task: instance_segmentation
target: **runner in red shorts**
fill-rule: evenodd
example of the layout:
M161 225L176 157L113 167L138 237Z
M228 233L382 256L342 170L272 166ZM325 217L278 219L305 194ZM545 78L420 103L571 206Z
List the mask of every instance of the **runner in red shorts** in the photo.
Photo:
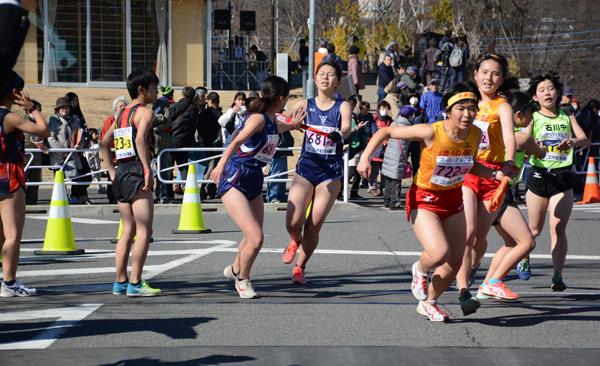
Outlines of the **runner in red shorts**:
M515 86L516 79L508 79L508 63L503 56L496 54L486 54L479 58L475 66L474 78L481 96L479 103L479 109L474 123L482 132L482 138L478 145L477 161L482 165L495 170L503 170L505 174L511 172L514 166L514 160L516 148L512 108L503 95L508 94L509 89ZM473 313L479 308L480 303L469 291L470 284L474 281L475 273L480 263L474 263L473 258L481 258L487 249L486 237L496 217L496 213L489 210L490 200L499 184L497 180L478 177L472 174L467 174L463 187L463 198L466 221L467 243L462 266L457 276L457 286L460 291L459 299L464 316Z
M363 154L357 169L362 176L368 177L371 169L368 159L375 147L387 138L392 138L419 141L422 148L420 167L410 190L407 195L407 216L413 227L416 236L424 249L419 260L412 265L413 280L411 286L412 293L419 301L417 312L428 317L432 321L447 321L449 316L437 306L437 300L454 279L461 265L466 243L466 228L461 189L465 175L470 172L479 176L501 180L504 175L500 171L490 169L476 162L477 147L481 137L481 131L473 126L479 98L477 91L463 84L456 84L447 93L443 99L449 119L429 125L420 124L408 127L387 127L382 129L373 136ZM427 286L428 274L433 271L429 287Z

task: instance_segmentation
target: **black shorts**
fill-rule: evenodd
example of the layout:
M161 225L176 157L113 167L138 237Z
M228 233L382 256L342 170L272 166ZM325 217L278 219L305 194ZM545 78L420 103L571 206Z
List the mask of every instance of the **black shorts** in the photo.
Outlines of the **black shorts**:
M534 167L530 170L527 189L540 197L549 198L560 193L567 191L573 188L574 181L574 177L571 166L568 167L550 170L544 168Z
M511 188L510 186L506 193L504 201L502 205L498 211L495 221L494 220L493 225L499 225L502 216L508 207L513 207L518 208L518 204L516 201Z
M132 203L134 198L143 187L144 183L143 165L140 161L134 160L121 163L117 166L115 180L112 187L115 199L119 202L126 203Z

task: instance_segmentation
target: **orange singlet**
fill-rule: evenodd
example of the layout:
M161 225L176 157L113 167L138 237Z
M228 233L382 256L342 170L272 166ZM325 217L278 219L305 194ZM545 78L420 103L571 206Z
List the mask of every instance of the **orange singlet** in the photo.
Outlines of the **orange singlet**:
M501 124L499 114L499 106L508 101L502 97L497 97L486 104L481 104L474 123L482 132L482 138L479 144L479 151L476 160L481 161L495 163L503 163L505 160L505 150Z
M477 153L477 147L480 136L478 129L471 127L467 139L456 142L449 139L444 128L443 120L431 125L434 130L434 143L429 147L422 148L419 169L413 183L419 187L428 190L447 190L461 187L465 176L472 167L474 163L474 158Z
M502 131L502 127L499 115L499 108L501 104L507 102L505 98L501 97L496 98L480 106L474 125L480 128L482 132L482 136L477 157L477 161L488 168L495 170L501 170L505 159L505 149ZM464 186L472 190L475 194L478 201L489 201L493 195L500 182L492 178L482 178L468 173L464 182Z
M481 134L478 128L471 127L467 139L460 141L453 141L449 139L444 128L444 120L431 125L434 130L434 140L432 145L422 149L419 169L407 196L407 217L410 221L410 209L423 209L436 213L442 220L463 210L461 185L462 186L465 176L472 167L474 163Z

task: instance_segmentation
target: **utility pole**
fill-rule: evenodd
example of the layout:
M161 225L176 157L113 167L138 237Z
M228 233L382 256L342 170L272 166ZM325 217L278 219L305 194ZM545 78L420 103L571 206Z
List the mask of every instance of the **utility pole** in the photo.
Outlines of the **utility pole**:
M316 42L316 31L315 27L316 23L316 0L310 0L310 6L308 23L309 31L309 62L308 69L307 92L307 98L311 98L315 96L315 92L314 71L315 66L314 63L314 57Z

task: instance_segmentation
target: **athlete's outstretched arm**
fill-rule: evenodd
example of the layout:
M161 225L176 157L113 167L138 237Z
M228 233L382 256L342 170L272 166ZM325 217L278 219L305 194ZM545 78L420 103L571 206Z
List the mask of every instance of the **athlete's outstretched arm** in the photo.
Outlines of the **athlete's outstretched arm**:
M418 141L423 142L426 146L430 146L433 142L434 132L430 125L424 124L418 124L411 126L404 127L406 126L385 127L381 129L372 137L364 151L362 152L360 161L357 167L357 171L364 177L369 177L371 168L369 158L375 149L385 140L389 138Z
M525 151L527 155L535 155L537 158L542 159L546 156L546 151L542 147L538 146L532 136L526 133L522 132L516 132L515 135L517 150L521 151Z

